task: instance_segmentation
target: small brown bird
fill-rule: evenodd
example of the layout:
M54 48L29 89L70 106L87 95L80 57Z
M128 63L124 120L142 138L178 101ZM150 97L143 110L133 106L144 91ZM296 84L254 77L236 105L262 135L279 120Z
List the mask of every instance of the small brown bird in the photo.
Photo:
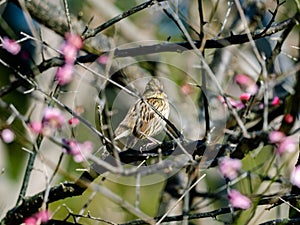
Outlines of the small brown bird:
M170 112L170 108L166 93L164 93L162 85L158 79L154 78L147 83L144 93L143 93L142 97L144 100L140 99L130 108L127 114L123 120L119 125L115 131L115 140L127 137L127 142L126 147L133 147L137 143L138 139L145 139L157 134L162 131L166 123L152 108L153 107L159 112L167 119Z

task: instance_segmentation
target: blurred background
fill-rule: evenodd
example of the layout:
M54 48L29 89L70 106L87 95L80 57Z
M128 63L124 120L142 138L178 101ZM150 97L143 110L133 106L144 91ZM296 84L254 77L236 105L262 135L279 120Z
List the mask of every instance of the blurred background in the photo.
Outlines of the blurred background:
M201 85L203 72L201 62L193 51L185 51L181 53L167 52L133 57L117 58L113 59L110 68L106 63L102 64L97 61L84 64L90 69L111 78L125 86L134 87L141 94L150 76L156 76L162 81L171 105L170 119L189 141L203 138L205 130L203 108L200 89L195 84ZM12 68L21 68L21 73L33 75L39 89L50 95L56 90L56 84L54 80L56 68L52 68L39 74L35 69L43 60L59 56L58 52L64 40L63 36L32 18L28 19L15 1L5 1L1 6L1 37L7 36L17 41L25 36L20 31L32 36L32 25L37 30L38 36L48 47L35 40L21 42L22 52L13 57L1 48L0 59L9 64L11 68L1 65L0 85L3 89L18 79ZM161 2L162 6L156 5L147 8L127 18L104 30L97 38L93 38L93 46L99 47L96 51L102 52L114 48L123 49L166 42L185 42L185 38L174 22L162 9L165 2ZM103 86L104 78L80 66L76 66L74 80L60 89L58 99L73 110L81 109L81 115L95 127L99 127L96 107L102 103L104 93L111 112L111 129L115 129L130 107L137 99L112 85ZM29 155L37 137L31 133L26 125L17 118L12 118L10 111L0 107L0 130L8 127L15 133L15 140L11 143L0 142L0 207L1 217L16 204ZM234 81L236 74L246 74L257 80L260 73L259 64L250 43L235 45L221 49L208 49L203 52L206 60L226 94L237 101L242 91ZM78 213L88 199L93 199L87 209L92 216L117 223L128 221L136 218L125 209L99 193L94 194L90 189L81 196L50 204L50 210L55 218L62 219L66 216L68 209ZM203 29L205 39L215 39L245 33L240 17L232 1L212 0L203 2L203 17L205 22ZM72 18L82 21L91 28L95 27L143 2L139 0L80 0L69 0L68 5ZM268 75L279 78L275 80L277 87L275 95L283 96L289 93L295 82L295 75L297 71L295 59L299 58L299 26L295 26L283 44L281 52L268 71ZM45 189L48 180L51 176L62 153L61 147L44 138L41 143L30 179L26 195L30 196ZM30 86L25 84L2 95L2 100L13 105L23 115L34 121L41 121L44 108L50 103L39 91L30 91ZM195 211L204 212L227 206L225 182L216 168L205 170L206 178L198 185L199 192L210 192L219 191L220 197L214 200L201 198L195 204ZM166 176L162 173L147 176L141 178L140 209L149 215L154 216L159 215L159 204L166 182ZM209 97L212 128L212 142L221 143L229 114L226 107L218 100L218 91L214 81L207 79L207 96ZM264 28L272 18L271 12L276 8L276 1L240 1L251 31ZM136 177L121 177L107 173L95 180L134 205L136 201ZM199 39L200 25L198 7L198 1L173 0L169 2L195 40ZM97 135L82 124L73 128L67 125L61 131L54 134L55 137L74 137L81 142L88 140L93 142L95 155L102 155L103 147ZM243 170L255 171L255 174L265 173L271 163L270 155L273 150L269 145L249 155L243 160ZM59 171L50 185L54 185L67 180L75 180L86 166L74 162L72 156L64 155ZM286 217L288 208L283 206L266 211L263 205L249 224L256 224L279 216ZM257 49L266 57L270 56L280 36L280 32L255 42ZM275 22L279 22L294 16L299 8L297 1L287 0L278 10ZM289 188L272 184L272 188L254 176L252 185L256 188L250 193L277 193ZM292 153L274 163L284 166L280 170L281 177L287 177L297 158L297 153ZM47 2L41 1L41 4L51 4L49 14L59 9L58 17L66 15L62 1L55 0ZM228 218L221 216L216 219L211 218L192 221L192 224L223 224ZM249 192L249 180L246 179L236 185L245 192ZM82 224L107 224L83 218ZM86 51L82 50L79 54L94 53L95 49ZM270 168L268 174L277 174L276 168ZM181 214L180 207L171 214ZM73 117L64 111L67 120ZM244 216L248 221L250 212L246 212Z

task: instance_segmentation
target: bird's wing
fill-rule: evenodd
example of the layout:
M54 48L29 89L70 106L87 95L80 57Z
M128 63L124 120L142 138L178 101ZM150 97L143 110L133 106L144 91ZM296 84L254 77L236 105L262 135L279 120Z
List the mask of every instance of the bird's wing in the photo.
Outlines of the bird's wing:
M115 140L122 139L120 138L128 137L132 132L133 128L135 125L137 118L136 109L135 111L136 105L135 103L129 110L127 114L123 120L119 125L114 132L115 136Z

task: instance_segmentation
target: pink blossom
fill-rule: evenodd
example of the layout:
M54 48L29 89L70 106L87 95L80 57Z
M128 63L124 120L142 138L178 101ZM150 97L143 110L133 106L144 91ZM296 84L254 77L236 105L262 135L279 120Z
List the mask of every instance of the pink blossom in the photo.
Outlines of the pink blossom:
M289 124L293 122L294 120L293 116L290 114L286 114L284 118L285 121L287 121L285 122Z
M37 225L37 221L38 222L36 218L32 217L29 217L24 220L25 225Z
M228 193L228 197L231 205L235 208L246 209L250 208L252 203L250 199L246 196L240 193L240 192L236 190L232 190Z
M68 149L64 149L65 152L71 155L73 155L73 158L75 162L83 162L86 158L87 156L91 154L93 149L93 145L92 142L88 141L83 142L85 143L80 143L73 139L69 139L71 140L63 140L63 141L68 147Z
M29 127L32 132L38 134L40 134L42 132L42 128L43 128L42 122L34 121L33 121L29 123Z
M80 120L78 118L74 117L73 117L69 119L68 122L72 127L73 127L77 126L80 122Z
M79 35L70 33L67 33L66 36L66 42L71 45L78 50L82 48L83 44L83 40L82 39Z
M4 37L2 43L2 47L12 54L15 55L17 55L20 51L21 50L21 46L16 41L12 40L7 37Z
M63 43L61 50L64 56L66 64L74 64L75 61L77 56L78 50L74 46L67 43L65 43L64 45Z
M102 55L98 58L98 62L101 64L107 64L109 59L110 58L106 55Z
M53 108L49 107L45 109L44 112L42 123L43 123L43 127L48 126L59 129L65 124L65 118L63 114L58 108Z
M1 137L3 141L4 142L8 144L14 141L15 135L9 128L5 128L7 129L2 130L1 135Z
M271 106L278 106L280 104L280 100L278 96L275 96L273 99L271 104L273 105Z
M24 223L27 225L39 225L39 224L47 222L50 218L50 214L48 210L43 210L41 211L36 213L30 217L29 217L24 220Z
M227 157L225 157L221 159L219 163L219 169L222 175L227 178L231 179L231 180L236 178L238 175L239 170L241 169L242 165L241 161L238 159L234 159Z
M295 152L297 149L297 145L295 141L290 137L285 137L279 144L276 150L277 155L278 154L282 154L286 152Z
M300 188L300 165L299 165L295 167L291 173L290 179L291 183L299 188Z
M184 95L191 95L193 93L193 89L191 85L187 83L183 84L181 87L181 91L182 91Z
M49 220L50 216L50 214L48 210L43 210L35 214L35 217L41 220L41 222L47 222Z
M58 68L56 74L56 80L57 80L59 85L65 85L71 82L72 78L73 78L74 66L73 64L66 64L61 67Z
M244 93L240 95L240 98L241 102L245 104L247 102L248 102L251 97L251 94L249 93Z
M278 143L282 141L286 136L283 132L279 131L272 131L271 133L270 131L269 138L270 142L273 143Z
M281 131L272 131L269 135L269 139L271 143L276 144L277 148L276 149L276 153L278 154L282 154L286 152L294 152L297 148L296 142L294 141L292 137L288 137Z
M79 50L82 46L83 44L82 40L80 36L75 34L67 33L66 36L66 40L62 45L61 50L65 60L66 64L71 64L73 65L75 61Z
M28 126L31 131L35 134L42 134L46 136L50 135L55 131L60 129L65 125L66 121L65 117L62 112L62 111L57 108L48 107L44 109L43 113L43 117L41 122L39 121L33 121L29 122Z
M226 97L227 101L232 105L232 107L240 109L245 107L245 106L242 102L233 100L232 98L228 97ZM226 102L223 96L218 95L218 98L221 102L222 103L226 106L227 106Z
M241 74L237 74L235 78L236 82L240 87L242 90L253 95L258 91L258 88L255 81L250 77L247 75Z

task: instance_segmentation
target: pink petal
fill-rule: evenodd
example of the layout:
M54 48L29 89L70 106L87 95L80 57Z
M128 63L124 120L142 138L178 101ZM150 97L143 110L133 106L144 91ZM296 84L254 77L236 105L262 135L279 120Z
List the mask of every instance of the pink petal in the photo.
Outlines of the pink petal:
M38 134L42 132L42 129L43 127L41 122L33 121L34 122L30 122L29 125L30 130L34 133Z
M232 159L228 157L223 157L225 158L222 158L219 164L219 169L222 175L227 178L231 179L231 180L236 178L238 175L239 170L241 169L242 165L241 161L238 159Z
M43 123L43 128L45 128L45 126L49 126L53 128L57 128L60 129L65 123L65 118L63 114L58 108L53 108L49 107L44 110Z
M71 82L73 77L74 67L74 65L72 64L66 64L63 66L58 68L56 74L56 79L58 82L58 84L62 86L67 84Z
M193 92L193 88L190 84L186 83L185 85L184 83L181 87L181 91L182 91L184 95L191 95Z
M232 98L228 97L226 97L227 101L232 105L232 107L240 109L245 107L245 106L242 102L233 100ZM226 106L227 106L226 102L224 98L224 97L219 95L218 98L221 102L222 103Z
M279 131L272 131L271 133L270 131L269 138L270 142L273 143L278 143L282 141L286 136L283 132Z
M66 150L66 153L73 155L73 158L75 162L80 162L84 161L87 156L92 153L93 149L93 145L92 142L88 141L83 142L85 143L80 143L75 140L71 139L72 140L66 140L63 142L67 144L68 146L69 144L69 150Z
M73 157L74 161L78 163L83 162L85 158L84 155L80 154L75 155Z
M47 222L50 218L50 214L48 210L43 210L35 214L35 217L42 222Z
M255 81L250 77L247 75L241 74L237 74L235 78L236 82L240 87L242 90L253 95L258 91L258 88Z
M278 148L276 149L276 153L278 154L282 154L286 152L295 152L297 149L297 145L295 141L290 137L285 137L279 144Z
M107 55L103 55L98 58L98 62L101 64L105 64L104 65L108 63L109 57Z
M26 218L24 221L25 224L28 225L37 225L41 223L41 222L45 223L46 222L50 219L50 214L48 210L43 210L41 211L36 213L30 217Z
M25 225L37 225L37 219L33 217L28 217L30 218L26 218L24 221Z
M275 96L273 99L271 104L273 105L271 106L276 106L280 104L280 100L278 96Z
M10 129L6 128L7 129L2 130L1 135L1 137L3 141L4 142L8 144L14 141L15 135Z
M80 154L80 144L75 140L70 139L68 144L69 144L70 149L68 153L72 155L76 155Z
M234 208L246 209L250 208L252 203L250 199L244 195L242 195L239 191L235 190L231 190L228 195L229 199L229 200L231 204Z
M21 48L21 47L18 43L13 40L10 39L6 37L3 38L2 47L5 49L9 52L14 55L16 55L20 52Z
M64 56L66 64L74 64L75 61L77 56L78 50L73 46L69 44L65 43L64 45L63 43L62 49L63 50L61 50Z
M81 121L77 118L73 117L74 118L70 118L68 121L68 122L72 127L76 127L80 122Z
M241 102L245 103L244 104L249 101L250 97L251 99L251 94L249 93L244 93L240 95L240 98Z
M82 38L78 35L69 33L66 34L66 39L67 43L73 46L78 50L83 46L83 42Z

